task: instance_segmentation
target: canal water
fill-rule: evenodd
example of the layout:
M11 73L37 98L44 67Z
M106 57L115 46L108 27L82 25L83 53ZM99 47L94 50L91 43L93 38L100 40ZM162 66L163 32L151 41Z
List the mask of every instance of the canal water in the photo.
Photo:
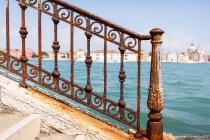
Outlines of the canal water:
M164 108L162 112L163 115L164 131L172 133L174 135L210 135L210 64L193 64L171 63L162 63L162 78L163 84L164 104ZM137 62L125 62L125 68L126 76L124 90L124 97L126 102L126 106L131 108L136 109L137 88ZM144 62L141 65L141 127L146 129L146 123L148 119L147 115L149 111L146 106L147 101L149 82L150 63ZM119 100L120 89L120 85L118 77L120 67L120 63L107 63L107 97L115 101ZM94 62L91 68L91 84L95 93L103 94L103 78L104 72L103 63ZM87 74L86 69L84 62L75 62L74 68L74 72L75 82L76 83L84 87L86 84L86 78ZM64 60L59 62L59 70L62 75L60 76L70 80L70 62ZM43 68L49 71L53 71L54 63L50 61L43 61ZM37 66L37 61L31 60L29 61ZM107 117L105 117L111 121L114 121ZM92 111L96 114L98 112Z

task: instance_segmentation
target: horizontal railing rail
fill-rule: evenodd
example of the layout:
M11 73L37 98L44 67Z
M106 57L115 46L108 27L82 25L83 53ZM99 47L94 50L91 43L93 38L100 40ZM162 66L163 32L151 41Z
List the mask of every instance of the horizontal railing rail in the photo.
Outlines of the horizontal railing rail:
M67 3L61 0L45 0L42 2L38 0L29 1L25 0L27 1L24 1L26 5L30 7L40 11L48 15L52 16L56 16L58 19L85 31L89 30L88 31L97 36L104 39L117 45L120 45L125 47L129 50L136 53L140 53L135 49L132 49L137 46L137 40L149 40L151 39L151 35L141 35L113 23L100 17L86 11L77 7ZM107 37L105 34L102 30L107 30ZM120 42L120 38L122 35L124 36L122 41ZM75 12L76 13L78 14L74 16ZM22 1L20 0L15 0L18 1ZM83 24L86 23L86 26ZM122 43L123 40L124 43ZM90 20L92 21L87 21Z
M93 109L137 130L134 137L142 137L140 125L140 99L141 93L140 89L141 85L141 44L142 40L151 40L152 48L152 56L149 93L147 102L149 110L150 110L147 131L148 138L158 140L162 139L163 126L161 121L162 117L160 112L163 108L163 103L161 81L161 71L160 46L162 43L161 36L164 32L160 29L156 28L150 31L150 35L142 35L129 30L122 27L86 11L61 0L16 0L20 6L21 14L21 25L19 33L20 33L22 42L22 54L19 59L10 54L10 11L9 9L10 1L6 0L6 51L0 51L0 67L9 71L21 77L20 86L26 88L27 88L27 84L26 79L79 103ZM118 46L119 51L120 63L119 74L115 75L118 77L120 86L119 91L119 100L117 102L107 97L107 77L108 45L108 41ZM96 93L92 87L91 80L91 67L94 61L92 59L90 49L91 51L91 39L93 35L103 39L103 95ZM75 38L74 29L75 27L84 31L84 35L86 38L86 47L87 51L85 60L87 76L86 77L86 84L84 87L75 83L74 72L75 72L74 63L74 42ZM28 33L26 26L26 14L28 6L37 10L38 14L37 18L38 20L38 66L32 65L26 56L26 40ZM136 85L137 89L136 98L136 110L127 106L124 97L125 92L124 90L126 75L130 75L125 70L124 66L125 60L126 50L133 52L137 56L136 60L137 64L137 71L136 75L137 79ZM52 21L54 28L54 39L52 44L52 48L54 55L54 69L50 72L43 69L42 62L42 33L43 35L42 26L42 12L52 17ZM70 25L70 69L70 81L66 77L62 77L62 73L60 73L58 65L59 64L58 57L59 51L62 46L60 46L58 38L58 31L60 20Z

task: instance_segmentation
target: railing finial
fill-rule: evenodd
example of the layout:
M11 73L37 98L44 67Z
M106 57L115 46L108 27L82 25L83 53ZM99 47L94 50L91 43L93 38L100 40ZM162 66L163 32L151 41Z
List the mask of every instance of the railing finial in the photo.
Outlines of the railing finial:
M148 113L149 120L147 123L147 134L149 139L154 140L162 140L163 136L163 123L161 122L162 116L162 114L160 113L164 106L163 100L162 87L162 81L161 76L162 78L161 65L161 50L162 38L161 38L164 31L158 28L155 28L151 30L150 33L152 37L151 41L152 47L152 52L150 78L150 83L148 99L147 104L150 111L149 115Z

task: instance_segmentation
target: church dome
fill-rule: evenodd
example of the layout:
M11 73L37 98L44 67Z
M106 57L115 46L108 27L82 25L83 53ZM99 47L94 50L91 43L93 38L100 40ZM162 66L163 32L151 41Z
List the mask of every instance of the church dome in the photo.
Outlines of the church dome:
M190 47L188 49L189 52L196 51L196 48L193 43L192 43Z

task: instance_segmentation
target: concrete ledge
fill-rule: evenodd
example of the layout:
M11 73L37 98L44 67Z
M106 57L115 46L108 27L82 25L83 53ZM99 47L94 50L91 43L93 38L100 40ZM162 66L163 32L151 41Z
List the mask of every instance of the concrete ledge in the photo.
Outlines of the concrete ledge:
M210 136L175 136L175 139L178 140L210 140Z
M32 114L9 128L4 131L0 134L0 140L33 140L39 135L40 129L40 115L36 114Z

